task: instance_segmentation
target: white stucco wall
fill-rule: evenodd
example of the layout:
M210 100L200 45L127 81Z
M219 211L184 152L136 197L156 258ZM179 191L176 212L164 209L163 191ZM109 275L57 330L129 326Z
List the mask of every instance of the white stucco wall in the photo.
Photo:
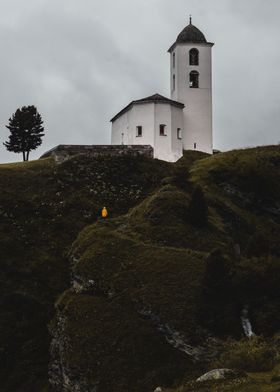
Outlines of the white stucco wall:
M177 128L183 128L183 110L166 103L155 103L138 103L133 105L129 110L124 113L114 121L112 123L112 129L111 144L150 145L154 148L154 157L163 160L173 162L179 159L182 155L182 140L177 139ZM160 123L166 125L165 130L166 136L161 136L159 130ZM142 137L136 137L136 126L142 126Z
M183 145L184 149L194 149L194 143L196 143L196 149L205 152L212 153L213 149L212 140L212 73L211 44L177 44L170 54L170 73L171 99L181 102L185 104L184 115L184 124ZM189 66L189 50L196 47L199 51L199 66ZM189 73L193 70L199 71L199 88L189 88ZM173 67L173 54L175 51L175 67ZM173 90L173 74L175 77L175 90Z
M183 149L183 139L178 139L177 133L177 129L180 128L182 137L183 137L184 131L183 113L183 109L181 109L177 107L171 106L171 114L172 134L172 138L171 143L172 153L175 159L173 160L176 161L182 157Z
M154 103L148 104L140 104L134 105L127 111L119 117L114 121L112 123L112 127L111 144L116 145L120 144L129 145L149 145L154 146ZM137 138L136 131L136 126L142 126L142 136Z

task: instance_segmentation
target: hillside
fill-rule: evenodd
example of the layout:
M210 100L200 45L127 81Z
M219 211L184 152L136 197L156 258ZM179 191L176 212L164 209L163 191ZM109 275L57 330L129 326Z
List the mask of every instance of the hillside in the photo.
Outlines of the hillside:
M48 377L56 391L152 391L160 385L173 391L235 391L237 384L240 391L276 391L280 386L280 381L270 382L273 376L279 375L279 321L280 291L278 281L280 266L279 230L280 222L280 146L270 146L209 156L198 152L186 152L181 160L172 164L143 157L97 158L75 157L59 165L50 158L23 164L0 165L0 193L1 327L1 357L5 365L0 369L3 391L52 391ZM214 367L238 368L250 375L218 384L199 384L192 381ZM208 222L199 225L190 209L198 185L202 188L208 209ZM248 312L256 338L245 339L240 318L244 307ZM102 220L99 213L104 205L109 209L109 219Z

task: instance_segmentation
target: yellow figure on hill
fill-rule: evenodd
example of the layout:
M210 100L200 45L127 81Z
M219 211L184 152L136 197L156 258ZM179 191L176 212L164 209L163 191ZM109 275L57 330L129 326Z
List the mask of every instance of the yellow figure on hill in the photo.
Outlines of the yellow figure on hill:
M107 207L103 207L102 212L102 217L105 218L108 216L108 212L106 208Z

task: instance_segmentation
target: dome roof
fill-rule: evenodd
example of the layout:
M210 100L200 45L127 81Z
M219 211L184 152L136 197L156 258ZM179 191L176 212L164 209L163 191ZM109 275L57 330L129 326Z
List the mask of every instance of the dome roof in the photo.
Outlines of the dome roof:
M194 43L207 43L207 41L204 35L198 28L193 25L192 24L190 20L190 24L184 28L178 36L176 42L177 43L189 43L187 42Z

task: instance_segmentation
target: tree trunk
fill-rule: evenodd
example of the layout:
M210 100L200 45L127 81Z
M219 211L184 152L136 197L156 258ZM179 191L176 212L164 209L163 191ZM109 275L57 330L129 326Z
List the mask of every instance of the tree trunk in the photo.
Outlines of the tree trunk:
M22 151L23 155L23 161L27 160L26 159L25 155L25 151Z
M26 156L26 161L30 160L29 159L29 155L30 151L27 151Z

